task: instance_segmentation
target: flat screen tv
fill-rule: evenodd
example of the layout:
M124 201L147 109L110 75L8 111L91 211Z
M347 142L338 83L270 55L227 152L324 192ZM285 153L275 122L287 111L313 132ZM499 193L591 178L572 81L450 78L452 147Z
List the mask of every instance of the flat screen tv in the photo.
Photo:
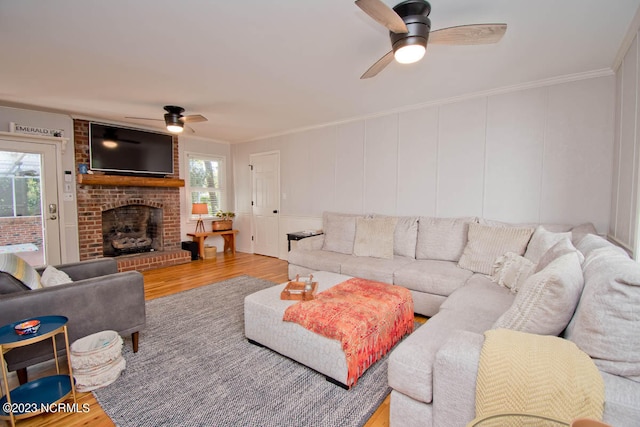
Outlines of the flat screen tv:
M118 127L94 122L90 123L89 136L90 166L91 170L103 171L110 174L131 175L163 176L173 174L173 139L171 135L130 128Z

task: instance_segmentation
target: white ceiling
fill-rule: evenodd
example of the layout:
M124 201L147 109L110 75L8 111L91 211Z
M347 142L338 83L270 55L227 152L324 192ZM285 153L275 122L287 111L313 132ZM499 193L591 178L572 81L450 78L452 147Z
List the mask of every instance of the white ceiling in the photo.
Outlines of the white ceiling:
M610 69L637 10L640 0L432 0L432 30L455 25L506 22L509 30L499 44L478 46L429 46L425 58L417 64L403 66L394 63L373 79L360 81L359 76L390 48L387 30L365 15L351 0L134 0L87 1L83 0L0 0L0 104L30 106L106 120L162 128L162 122L126 120L125 116L161 118L165 104L183 105L187 114L204 114L210 121L193 125L197 136L231 142L244 141L278 133L358 118L463 95L564 76ZM400 0L383 0L392 7Z

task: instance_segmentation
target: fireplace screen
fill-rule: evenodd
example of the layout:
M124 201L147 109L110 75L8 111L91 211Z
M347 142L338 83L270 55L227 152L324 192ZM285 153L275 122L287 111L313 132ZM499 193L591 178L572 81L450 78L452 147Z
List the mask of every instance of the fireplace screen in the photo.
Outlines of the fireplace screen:
M128 205L104 211L102 215L103 249L103 256L117 256L136 253L162 251L162 209L143 205Z

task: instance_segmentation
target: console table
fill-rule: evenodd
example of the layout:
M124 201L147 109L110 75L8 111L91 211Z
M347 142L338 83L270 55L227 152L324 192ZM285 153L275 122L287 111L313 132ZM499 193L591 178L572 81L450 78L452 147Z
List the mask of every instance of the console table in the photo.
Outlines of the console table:
M319 230L317 231L302 231L290 233L287 233L288 247L288 251L291 251L291 241L298 241L302 239L319 235L323 235L323 232Z
M222 236L224 240L224 248L223 253L230 249L232 254L235 254L235 236L238 232L238 230L227 230L223 231L200 232L192 233L187 233L187 236L191 237L193 241L198 243L198 251L200 259L204 259L204 243L206 238L210 236Z

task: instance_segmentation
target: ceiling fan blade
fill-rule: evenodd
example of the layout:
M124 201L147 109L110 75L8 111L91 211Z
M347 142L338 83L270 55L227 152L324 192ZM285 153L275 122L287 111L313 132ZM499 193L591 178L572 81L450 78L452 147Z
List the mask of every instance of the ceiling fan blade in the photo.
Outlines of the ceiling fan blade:
M125 118L129 119L140 120L145 120L160 121L164 121L164 119L147 118L145 117L136 117L126 116Z
M507 30L507 24L472 24L445 28L433 31L429 35L428 44L458 45L472 45L498 43Z
M198 114L199 115L193 115L183 116L183 117L179 119L184 123L191 123L204 122L209 120L207 118L203 116Z
M398 34L407 33L409 32L403 20L394 10L390 8L380 0L356 0L355 4L373 19L393 32Z
M394 55L393 51L390 51L369 68L359 79L366 79L371 78L375 76L394 60Z

